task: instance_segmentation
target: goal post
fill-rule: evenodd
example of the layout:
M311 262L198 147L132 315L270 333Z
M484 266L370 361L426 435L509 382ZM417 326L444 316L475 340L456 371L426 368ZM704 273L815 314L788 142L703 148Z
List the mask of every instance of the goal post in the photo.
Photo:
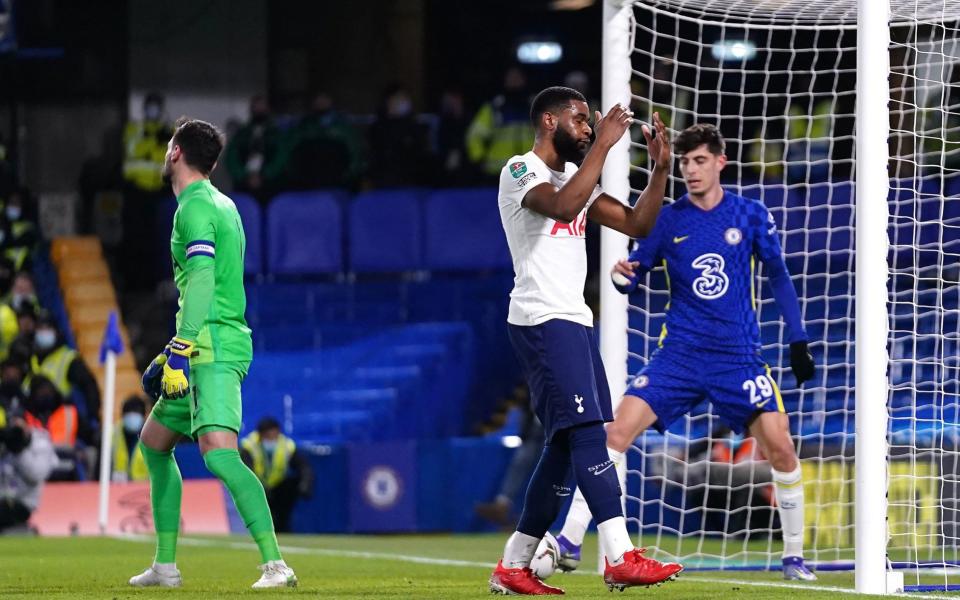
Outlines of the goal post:
M640 123L659 110L672 134L698 121L718 125L727 142L728 163L721 180L726 189L763 202L776 221L817 366L816 377L798 389L790 372L785 328L761 269L755 282L764 358L780 386L803 473L806 502L806 561L820 570L854 570L849 586L869 593L960 589L960 192L960 0L604 0L603 110L627 96ZM779 523L768 464L748 439L732 435L704 402L662 435L648 430L631 450L625 503L628 522L655 557L683 561L689 570L775 569L780 567ZM656 349L669 294L662 270L653 270L629 298L619 295L601 276L600 341L614 402ZM646 184L651 166L637 124L628 148L615 147L605 163L602 184L617 197L634 199ZM601 275L626 254L626 239L604 228L601 243ZM676 167L668 180L668 202L686 191Z
M887 441L887 305L887 233L888 211L886 201L888 193L889 77L889 6L886 1L858 0L857 37L857 59L855 239L855 457L855 588L860 593L881 594L902 591L902 574L898 585L895 573L887 574L886 559L887 531Z

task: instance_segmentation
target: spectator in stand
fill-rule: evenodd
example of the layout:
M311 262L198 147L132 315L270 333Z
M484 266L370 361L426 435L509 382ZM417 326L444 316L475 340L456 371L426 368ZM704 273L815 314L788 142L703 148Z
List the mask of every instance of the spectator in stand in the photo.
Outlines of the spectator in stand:
M144 481L148 480L148 471L138 443L140 432L144 424L147 411L147 405L143 398L137 395L132 395L125 400L122 406L122 413L120 421L115 425L113 447L112 472L111 480L115 482Z
M363 143L358 133L343 114L336 110L332 96L323 90L313 96L310 111L300 121L295 131L290 163L290 182L292 186L301 189L313 189L329 187L356 188L364 169Z
M20 271L15 276L9 298L8 304L18 313L22 310L30 310L34 312L39 311L40 307L33 278L30 272L26 271Z
M8 302L1 302L0 307L0 361L8 357L11 346L19 333L18 320L15 312ZM9 298L15 275L13 264L8 258L0 256L0 298Z
M465 104L462 90L449 88L441 95L439 122L437 133L437 151L441 170L438 174L437 184L443 186L462 186L471 184L476 178L473 166L467 158L466 134L469 123L465 110Z
M0 429L11 422L12 418L23 414L26 397L23 390L24 368L15 361L8 359L0 363Z
M281 433L279 421L271 417L264 417L258 424L256 430L241 440L241 458L263 483L277 533L290 531L290 516L298 497L309 498L312 494L314 478L313 470L303 453L298 451L294 441Z
M28 189L21 188L11 193L4 205L4 216L7 226L6 231L9 239L5 240L5 254L14 264L14 268L18 271L31 268L30 258L38 239L37 228L34 221L33 209L35 203Z
M172 128L165 118L164 111L165 98L155 91L146 95L143 104L143 119L139 121L129 121L125 127L124 138L126 149L123 167L124 179L134 188L141 191L153 193L159 192L165 187L161 174L168 140L172 134Z
M124 132L125 155L123 163L124 187L122 251L119 255L119 265L125 287L134 290L150 290L159 280L161 274L168 271L168 259L154 252L159 208L171 195L161 175L168 142L172 134L172 129L164 113L165 99L160 93L150 92L143 101L143 120L127 122Z
M67 345L50 313L43 313L37 319L37 329L34 336L34 355L31 359L31 376L44 378L51 382L62 397L72 404L78 392L83 398L86 416L82 425L85 431L95 431L94 423L100 417L100 393L96 380L78 352ZM94 436L84 434L84 441L92 445L95 441Z
M378 187L391 187L416 186L424 183L427 170L431 165L428 159L428 144L426 128L418 122L413 110L412 98L408 90L400 84L393 84L385 90L377 116L369 131L372 160L371 169L373 184Z
M259 94L252 97L250 101L250 117L248 122L239 128L228 144L224 154L224 160L235 189L252 195L263 203L284 186L284 174L287 169L288 155L282 133L273 120L267 98Z
M466 143L470 159L491 182L498 178L503 166L512 156L521 155L529 151L530 140L536 137L529 114L530 99L525 74L517 67L511 67L505 74L503 92L481 106L475 115L466 133Z
M64 398L52 381L42 376L33 376L29 383L29 392L24 404L24 420L32 428L46 430L60 460L50 479L55 480L76 480L82 477L83 469L92 463L88 454L77 446L78 439L82 441L95 453L95 434L86 421L81 419L76 406Z
M51 380L43 376L35 375L29 380L29 392L24 403L24 417L27 423L32 427L45 429L50 435L51 440L56 447L75 448L80 430L80 421L77 409L73 404L67 403Z
M25 525L32 513L38 507L42 488L47 478L59 462L48 435L44 430L32 428L22 418L14 418L8 425L0 430L0 533L12 527Z
M16 317L19 332L12 345L10 355L14 352L13 348L18 340L22 340L26 342L28 348L32 348L36 329L38 311L34 309L31 305L26 304L16 311ZM26 355L28 359L32 352L29 352Z

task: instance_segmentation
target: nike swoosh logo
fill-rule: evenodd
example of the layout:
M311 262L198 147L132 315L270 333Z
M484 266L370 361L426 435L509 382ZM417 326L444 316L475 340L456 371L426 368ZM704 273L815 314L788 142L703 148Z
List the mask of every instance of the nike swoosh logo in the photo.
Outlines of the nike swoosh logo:
M603 468L592 473L596 476L597 476L601 474L612 467L616 466L615 465L615 464L611 462Z
M690 237L689 235L686 236L674 237L672 241L676 244L680 243L684 241Z

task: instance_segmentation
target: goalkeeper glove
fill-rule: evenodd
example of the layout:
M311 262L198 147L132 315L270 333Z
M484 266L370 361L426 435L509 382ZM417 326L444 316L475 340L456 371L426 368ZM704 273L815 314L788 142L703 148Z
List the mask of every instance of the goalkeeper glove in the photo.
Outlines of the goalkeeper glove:
M163 353L159 354L149 365L142 375L141 384L143 391L155 401L159 399L162 393L161 386L161 380L163 372L163 367L167 362L169 350L165 348Z
M798 341L790 343L791 358L790 356L791 369L796 379L798 388L804 382L812 378L815 371L815 366L812 355L809 351L807 341Z
M169 350L168 358L162 368L161 389L164 396L170 398L181 398L187 396L189 391L190 358L194 351L194 343L174 337L168 346Z

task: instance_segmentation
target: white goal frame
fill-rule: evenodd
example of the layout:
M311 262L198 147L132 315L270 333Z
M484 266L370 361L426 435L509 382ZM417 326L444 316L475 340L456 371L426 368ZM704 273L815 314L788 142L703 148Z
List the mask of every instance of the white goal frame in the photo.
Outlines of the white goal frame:
M855 568L856 590L861 593L884 594L903 591L902 575L888 570L886 557L887 535L887 351L888 313L887 308L888 182L889 88L889 3L858 0L858 61L856 123L856 274L855 357L856 439ZM633 1L604 0L603 13L602 109L604 113L616 103L630 104ZM600 346L614 404L618 403L627 383L627 297L616 292L608 277L600 276ZM605 191L623 201L629 196L630 144L626 137L610 151L601 176ZM627 241L624 235L603 227L601 240L600 271L604 274L614 262L626 256Z

